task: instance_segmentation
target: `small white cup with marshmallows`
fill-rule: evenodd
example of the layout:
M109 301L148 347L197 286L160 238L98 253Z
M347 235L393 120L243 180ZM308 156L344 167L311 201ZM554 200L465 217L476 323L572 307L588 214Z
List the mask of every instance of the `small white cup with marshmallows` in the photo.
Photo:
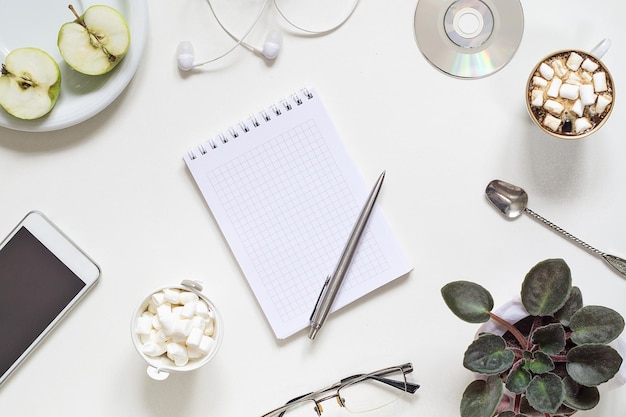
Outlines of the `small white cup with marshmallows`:
M138 353L148 363L147 374L155 380L164 380L173 372L182 372L194 370L206 364L215 356L222 342L223 328L221 317L213 303L201 293L202 287L197 281L183 280L181 285L164 287L154 291L141 302L133 314L131 322L131 338Z

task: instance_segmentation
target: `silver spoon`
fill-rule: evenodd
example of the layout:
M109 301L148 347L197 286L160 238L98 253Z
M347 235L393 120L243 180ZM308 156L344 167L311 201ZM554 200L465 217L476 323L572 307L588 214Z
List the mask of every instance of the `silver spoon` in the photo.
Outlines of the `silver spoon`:
M597 249L574 236L558 226L539 215L527 207L528 197L527 193L521 188L512 184L499 180L493 180L487 186L485 191L487 199L506 217L513 219L519 217L522 213L526 213L540 222L558 232L595 255L602 257L605 261L619 273L626 276L626 260L616 256L608 254Z

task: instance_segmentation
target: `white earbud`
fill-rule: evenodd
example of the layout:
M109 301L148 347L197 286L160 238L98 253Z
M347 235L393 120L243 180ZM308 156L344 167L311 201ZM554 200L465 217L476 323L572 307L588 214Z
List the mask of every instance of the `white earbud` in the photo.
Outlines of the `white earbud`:
M191 70L194 66L194 49L192 44L188 41L183 41L178 44L177 50L177 61L179 69L183 71L187 71Z
M267 35L262 50L260 50L244 42L243 39L237 39L237 43L229 50L225 53L217 57L210 60L198 63L194 63L194 48L190 41L182 41L177 45L176 55L178 68L183 71L190 71L193 67L198 67L217 60L223 57L231 52L239 46L243 46L260 55L270 60L276 59L280 52L282 45L282 35L280 31L272 30Z
M267 35L263 46L262 53L264 57L271 60L276 59L280 52L282 45L282 33L275 30L271 30Z
M197 67L219 60L232 52L236 49L241 46L245 47L255 53L264 56L268 59L275 59L279 53L282 42L282 36L277 32L268 34L262 51L246 43L245 40L247 37L257 25L267 6L271 0L265 0L262 7L254 21L244 35L240 37L236 36L226 28L215 12L211 0L206 0L220 27L232 38L237 42L232 47L224 53L211 59L198 63L194 63L194 54L193 47L190 42L184 41L180 43L177 48L177 59L178 67L183 71L188 71L195 67Z

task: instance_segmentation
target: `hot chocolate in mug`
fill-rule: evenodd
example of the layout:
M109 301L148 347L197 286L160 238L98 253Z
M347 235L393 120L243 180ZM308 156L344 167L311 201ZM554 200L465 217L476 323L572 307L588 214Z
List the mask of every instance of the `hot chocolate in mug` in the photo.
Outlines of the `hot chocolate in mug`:
M611 42L606 38L590 52L572 49L557 51L540 60L530 73L526 90L526 103L531 118L542 130L555 137L563 139L576 139L588 136L599 129L607 120L612 111L615 98L615 90L613 78L601 58L610 47Z

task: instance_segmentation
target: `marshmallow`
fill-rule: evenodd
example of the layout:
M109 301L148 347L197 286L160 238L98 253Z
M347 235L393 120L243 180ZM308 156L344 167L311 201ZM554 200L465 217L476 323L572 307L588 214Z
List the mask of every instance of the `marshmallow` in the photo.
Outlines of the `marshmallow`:
M187 350L189 359L191 360L194 359L199 359L205 356L206 356L206 354L202 352L197 348L193 347L189 347Z
M192 292L184 291L180 293L180 303L184 305L185 305L192 302L198 302L199 298L197 294L196 294Z
M571 110L580 117L583 115L584 111L584 107L580 99L577 99L573 105L572 104Z
M206 355L210 352L215 342L213 338L209 337L210 336L203 335L201 339L201 341L198 347L198 349Z
M164 295L165 301L169 302L172 304L179 304L180 302L180 291L176 289L166 289L163 291Z
M592 126L591 122L587 119L587 118L584 117L576 119L575 123L575 127L576 133L581 133L591 128Z
M197 348L199 347L201 342L204 335L202 329L198 328L192 328L186 340L186 343L187 347L193 347Z
M580 77L583 83L588 84L592 83L593 78L591 73L584 71L580 76Z
M208 305L203 301L205 300L200 300L196 305L196 315L206 318L210 317L210 313Z
M161 324L159 319L157 315L154 315L152 318L152 327L157 330L160 330L161 328Z
M173 335L175 328L176 321L177 321L173 314L170 313L170 314L159 316L159 320L161 325L161 329L165 335L169 337Z
M197 301L195 302L189 302L183 306L180 312L180 316L187 319L191 319L195 316L196 312L196 307Z
M582 57L578 54L576 52L572 52L569 57L566 63L567 67L574 71L578 70L583 61L583 57Z
M165 296L163 292L159 292L152 295L151 300L154 304L157 307L161 305L165 302Z
M564 83L561 87L559 93L560 97L571 100L575 100L578 98L579 94L579 86L571 84Z
M152 341L151 339L151 335L149 334L139 334L139 339L143 345L144 344Z
M531 105L535 107L539 107L543 106L543 90L538 89L534 89L531 94Z
M581 66L583 69L589 72L594 72L599 66L599 64L598 64L590 59L591 58L588 58L584 60Z
M199 316L194 316L191 320L192 324L192 328L196 328L205 329L207 323L207 319L204 318Z
M586 106L593 104L596 100L596 94L594 93L594 89L592 85L588 84L586 84L581 86L579 90L580 94L580 98L583 105Z
M186 340L190 333L192 328L191 324L191 320L185 319L180 319L175 321L174 328L172 335L172 339L176 342L181 342Z
M593 82L594 88L596 92L603 92L608 90L608 88L606 78L606 73L604 72L598 72L594 74L593 75Z
M166 350L167 356L178 366L183 366L187 364L189 359L188 354L186 347L178 343L168 343Z
M532 79L532 84L535 86L542 88L544 88L548 86L548 82L547 80L543 78L538 76L534 76Z
M147 342L149 343L145 343L141 348L141 351L145 354L149 356L156 357L160 356L166 352L166 346L163 344L159 344L152 342Z
M598 96L596 104L596 113L599 114L603 113L611 102L612 102L612 98L610 95L604 94L599 96Z
M542 77L547 80L549 81L553 78L554 74L554 69L544 63L542 63L541 65L540 63L539 71Z
M548 96L554 98L558 97L560 88L562 84L562 80L559 78L553 78L551 82L549 87L547 93Z
M584 83L583 82L580 76L575 72L571 72L566 80L566 83L575 85L579 86Z
M137 319L136 328L136 333L140 335L149 335L152 329L152 318L150 314L150 317L146 315L143 315Z
M553 114L558 116L559 115L563 112L564 108L564 106L560 103L554 100L546 100L545 104L544 105L544 109Z
M151 312L149 313L156 314L157 312L157 308L151 299L148 304L147 310L145 311Z
M554 73L559 77L562 78L566 75L568 71L567 69L561 60L556 60L552 62L552 68L554 69Z
M557 131L561 123L561 119L555 117L549 114L547 114L543 121L543 125L552 130L553 131Z
M168 315L172 313L172 309L171 304L167 303L164 303L157 308L157 316L160 317L167 314Z
M208 320L204 328L204 334L207 336L211 336L211 338L214 334L215 329L214 326L214 321L215 320L212 319Z
M162 330L155 330L154 333L151 333L151 341L161 344L165 342L167 342L168 338L164 333Z

